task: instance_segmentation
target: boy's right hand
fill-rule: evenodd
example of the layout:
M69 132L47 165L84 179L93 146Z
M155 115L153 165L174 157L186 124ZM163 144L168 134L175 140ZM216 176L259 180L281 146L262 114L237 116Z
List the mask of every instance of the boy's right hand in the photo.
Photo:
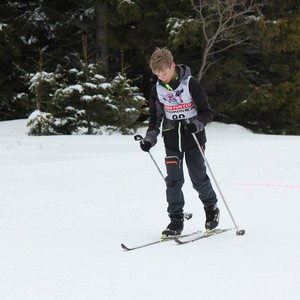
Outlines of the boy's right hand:
M148 141L142 140L140 143L140 147L143 151L148 152L149 152L149 151L152 146L152 144Z

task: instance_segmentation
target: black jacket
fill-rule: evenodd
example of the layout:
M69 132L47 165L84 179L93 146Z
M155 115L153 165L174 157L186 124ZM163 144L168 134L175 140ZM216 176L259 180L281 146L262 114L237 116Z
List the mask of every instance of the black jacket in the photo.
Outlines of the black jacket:
M177 121L167 119L165 116L164 108L162 103L160 103L157 95L156 84L152 87L150 96L149 113L150 113L149 122L149 126L144 140L151 142L152 146L156 144L158 136L160 132L161 122L163 122L162 130L164 139L165 147L171 149L179 151L184 151L196 147L196 144L192 134L187 131L185 120ZM207 99L207 95L198 80L193 77L191 77L189 83L189 91L197 111L197 115L195 118L206 126L206 124L212 120L213 113ZM178 74L178 79L172 81L168 84L172 89L176 89L182 80L183 79L191 75L190 68L184 65L176 65L176 71ZM205 129L204 129L196 134L200 145L204 145L206 141ZM165 87L164 83L158 80L158 83Z

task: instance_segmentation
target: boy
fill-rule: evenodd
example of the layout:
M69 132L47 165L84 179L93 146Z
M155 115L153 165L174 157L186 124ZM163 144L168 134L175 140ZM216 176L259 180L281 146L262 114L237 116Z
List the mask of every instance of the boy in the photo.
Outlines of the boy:
M140 146L143 151L148 151L156 144L160 129L161 123L163 123L162 132L164 140L166 155L165 161L167 173L166 182L166 195L168 206L168 212L171 222L161 234L168 236L180 235L183 229L184 216L183 211L184 203L184 196L182 191L182 187L184 182L183 165L183 159L185 158L190 178L194 188L198 193L199 197L203 204L206 215L206 220L205 225L206 229L213 229L218 226L219 216L219 210L216 205L218 200L207 175L204 160L197 146L192 134L195 134L203 150L205 149L206 136L204 128L207 123L212 120L212 111L208 103L206 94L198 81L191 76L190 68L185 65L176 65L173 59L171 52L165 48L156 48L151 57L150 62L151 71L159 78L151 90L149 110L150 114L149 125L145 138L141 142Z

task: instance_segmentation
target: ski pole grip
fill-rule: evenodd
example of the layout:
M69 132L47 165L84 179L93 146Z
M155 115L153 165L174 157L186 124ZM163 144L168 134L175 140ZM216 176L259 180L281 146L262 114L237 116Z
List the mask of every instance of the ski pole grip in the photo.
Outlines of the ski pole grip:
M134 140L136 141L140 141L144 139L143 138L141 135L138 134L134 136Z

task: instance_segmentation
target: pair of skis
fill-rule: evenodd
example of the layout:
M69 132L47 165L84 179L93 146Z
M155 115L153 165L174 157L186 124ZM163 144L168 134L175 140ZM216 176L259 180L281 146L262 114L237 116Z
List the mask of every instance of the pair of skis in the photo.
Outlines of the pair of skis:
M133 247L128 247L124 244L121 244L121 246L124 250L129 251L138 249L146 247L153 245L162 243L170 241L174 241L178 244L186 244L192 242L194 242L201 239L210 237L210 236L226 232L227 231L231 230L231 228L227 228L229 229L220 229L206 230L205 232L199 231L198 231L188 234L183 235L175 236L162 237L161 239L148 243L141 245Z

